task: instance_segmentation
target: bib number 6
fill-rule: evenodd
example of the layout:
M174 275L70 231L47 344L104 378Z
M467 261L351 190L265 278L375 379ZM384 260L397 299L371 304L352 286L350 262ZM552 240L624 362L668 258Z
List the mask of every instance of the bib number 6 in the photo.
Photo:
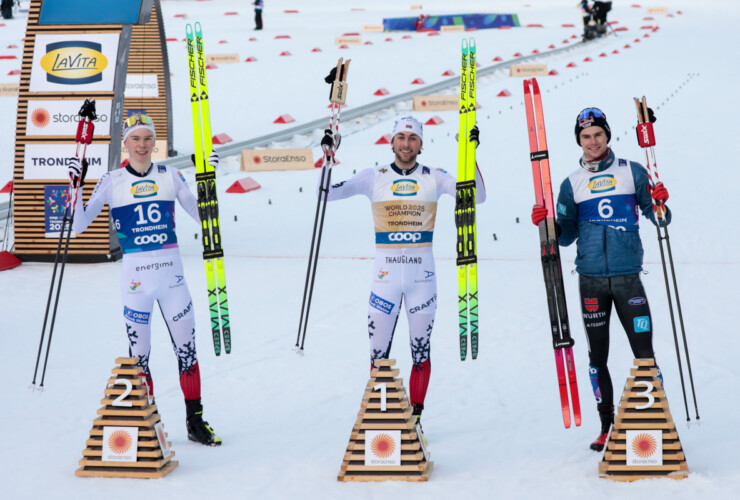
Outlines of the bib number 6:
M598 211L601 218L605 219L609 219L614 215L614 210L611 204L611 200L608 198L603 198L598 204Z

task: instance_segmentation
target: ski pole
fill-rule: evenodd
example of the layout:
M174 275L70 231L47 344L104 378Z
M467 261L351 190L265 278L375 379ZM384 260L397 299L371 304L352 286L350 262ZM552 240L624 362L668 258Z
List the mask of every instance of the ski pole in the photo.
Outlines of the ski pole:
M298 354L303 354L306 334L319 253L329 189L330 189L331 167L336 161L335 154L338 144L337 140L340 120L341 106L346 98L346 80L350 59L343 63L340 57L336 68L335 79L332 83L332 88L330 94L330 100L332 104L329 128L332 130L334 139L332 146L324 149L324 154L320 186L311 244L309 259L302 303L302 307L296 344L294 348Z
M653 199L652 201L657 220L656 228L661 256L661 261L663 270L673 334L686 413L688 422L690 420L678 339L672 298L665 256L667 250L671 277L676 303L676 311L678 315L686 359L695 410L695 419L700 420L698 408L683 318L669 237L667 219L662 218L667 213L664 203ZM655 186L659 181L656 158L654 149L655 141L653 129L645 96L641 100L634 98L638 113L638 144L645 149L648 176L651 186ZM664 252L663 244L664 240L666 248Z
M52 337L61 289L64 271L66 264L74 217L75 208L81 187L81 178L76 186L71 178L68 188L68 197L61 227L47 303L34 372L32 387L35 385L46 329L54 286L56 279L57 267L60 261L61 248L63 239L65 240L64 249L62 254L59 281L56 283L57 287L47 342L42 373L39 388L43 388ZM95 110L95 100L86 99L78 114L82 118L78 124L76 139L77 146L75 156L81 157L81 161L85 162L86 146L91 143L94 131L93 121L97 118ZM67 230L66 239L64 235L65 227Z

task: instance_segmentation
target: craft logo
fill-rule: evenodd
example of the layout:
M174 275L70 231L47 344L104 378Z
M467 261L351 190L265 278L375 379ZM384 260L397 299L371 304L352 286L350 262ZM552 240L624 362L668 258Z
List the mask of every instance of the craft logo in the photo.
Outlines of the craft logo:
M383 271L381 268L378 276L379 279L383 279L385 277L389 274L389 271Z
M594 177L591 179L588 185L589 190L593 193L601 193L611 191L616 189L617 181L613 175L609 175L607 174Z
M395 196L415 196L420 188L415 180L411 180L401 179L393 182L391 189Z
M599 309L598 303L598 299L596 298L584 298L584 305L587 311L591 312L595 312Z
M650 330L650 318L647 316L638 317L634 318L634 328L636 333L649 332Z
M658 430L627 430L627 456L626 465L631 466L651 466L662 465L663 461L662 452L662 431Z
M39 128L44 128L49 124L50 120L50 113L46 109L42 108L36 108L32 113L30 118L33 125Z
M102 81L102 73L108 64L108 60L102 53L102 44L89 41L63 41L46 44L46 53L41 59L40 65L46 73L48 82L71 85L79 85Z
M142 181L138 181L132 184L130 191L134 196L134 198L144 198L151 197L156 195L159 189L155 182L150 180L146 180Z

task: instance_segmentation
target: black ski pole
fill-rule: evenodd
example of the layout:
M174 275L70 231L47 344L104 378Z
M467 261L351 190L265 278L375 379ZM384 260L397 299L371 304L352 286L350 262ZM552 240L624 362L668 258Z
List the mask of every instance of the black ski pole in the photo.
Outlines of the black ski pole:
M32 386L35 384L51 301L60 253L65 227L67 231L66 240L61 260L61 266L52 315L47 342L44 363L39 388L43 389L44 382L55 321L63 277L67 259L76 203L82 189L82 175L76 184L70 178L68 203L65 208L52 278L39 347ZM81 156L81 163L85 162L86 147L91 143L94 131L93 121L97 118L94 100L86 99L78 113L81 119L78 124L76 139L77 147L75 156ZM80 155L80 145L83 149Z

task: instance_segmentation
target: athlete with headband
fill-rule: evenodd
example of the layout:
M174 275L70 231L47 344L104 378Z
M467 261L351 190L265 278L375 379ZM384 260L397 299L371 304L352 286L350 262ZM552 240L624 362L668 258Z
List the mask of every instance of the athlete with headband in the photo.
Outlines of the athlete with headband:
M437 294L435 267L432 245L438 199L443 194L456 195L456 179L442 169L433 169L417 162L423 143L423 126L414 116L405 116L396 121L392 132L391 147L396 159L391 163L363 170L348 180L331 186L328 195L328 202L364 194L371 202L376 238L376 253L368 311L368 329L370 340L370 362L371 370L375 360L389 358L394 331L403 301L408 321L413 366L410 377L410 401L413 406L413 414L419 418L423 409L431 371L430 356L430 338L435 317ZM485 202L486 193L480 172L476 167L477 203ZM475 126L470 134L469 140L479 145L479 131ZM330 147L333 139L328 129L322 143Z
M577 241L576 269L578 273L582 313L589 349L589 372L601 422L601 432L590 448L601 452L607 440L609 430L614 418L614 399L612 381L607 367L610 316L613 303L627 336L635 358L654 358L652 339L652 320L648 302L639 274L642 270L643 250L639 234L639 212L656 224L651 198L663 202L668 199L668 192L661 182L651 187L646 169L638 163L616 157L608 145L612 134L605 115L599 108L586 108L578 115L575 127L576 141L583 151L579 168L562 182L557 205L557 226L559 244L565 247ZM532 222L536 225L548 216L545 206L535 205L532 212ZM669 223L672 215L668 212L665 219Z
M195 221L200 222L196 199L189 189L183 176L176 168L152 164L151 158L156 138L154 123L148 115L137 114L128 118L124 124L123 142L129 153L128 165L123 168L105 173L98 182L87 204L82 207L82 197L78 197L73 228L76 233L84 231L108 202L123 254L121 280L121 294L123 305L123 317L129 342L130 356L137 358L148 387L149 395L153 395L153 385L149 367L149 358L151 343L151 318L155 299L166 322L179 365L180 385L185 398L188 439L207 445L221 445L221 440L202 417L200 375L195 344L195 321L192 300L184 275L175 229L175 199ZM84 181L85 169L77 157L69 161L69 173L75 183ZM218 166L218 155L214 152L207 161L214 167Z

